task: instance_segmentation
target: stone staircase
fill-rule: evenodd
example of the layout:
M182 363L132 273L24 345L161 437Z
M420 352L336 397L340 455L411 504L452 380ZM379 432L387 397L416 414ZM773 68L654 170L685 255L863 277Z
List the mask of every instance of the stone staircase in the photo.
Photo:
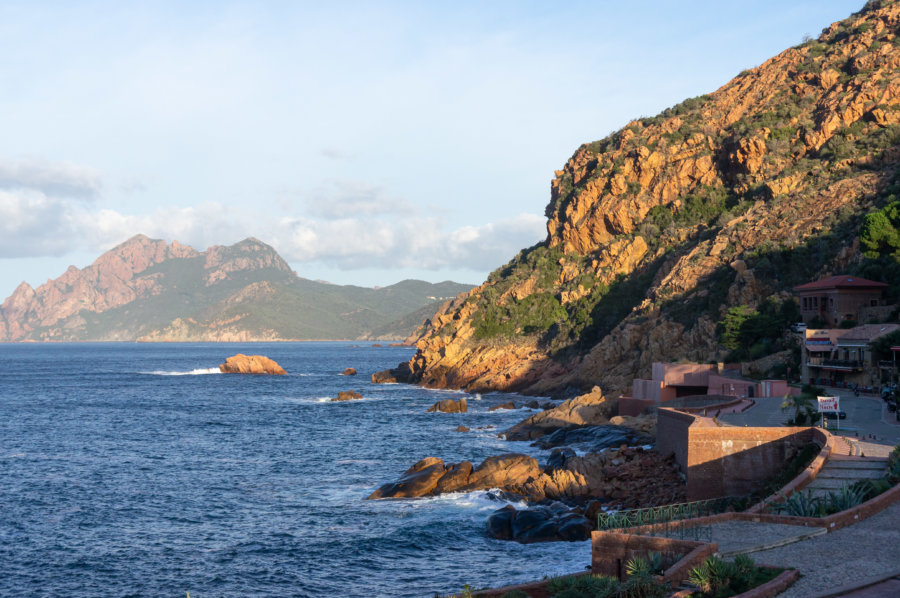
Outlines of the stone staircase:
M824 496L839 489L844 485L850 485L861 479L880 479L887 471L887 459L877 458L854 457L839 455L834 455L826 463L818 475L806 488L813 491L813 496Z

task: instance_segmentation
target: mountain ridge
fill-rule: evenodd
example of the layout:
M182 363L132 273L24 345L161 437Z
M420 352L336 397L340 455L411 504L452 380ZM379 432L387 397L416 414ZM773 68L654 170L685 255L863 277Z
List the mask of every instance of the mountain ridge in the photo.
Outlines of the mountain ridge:
M728 310L742 305L753 311L772 301L774 310L789 302L791 285L848 269L876 280L888 273L859 253L858 229L863 217L900 194L896 173L900 158L900 10L898 2L869 2L863 10L825 29L820 37L790 49L739 75L714 92L687 100L654 117L635 120L606 138L580 146L551 182L546 240L522 252L483 283L436 314L415 339L418 350L410 362L410 381L437 387L553 393L599 385L611 392L628 390L631 378L648 375L652 361L687 359L704 362L728 356L717 332Z
M434 284L420 281L405 281L379 289L321 283L298 277L272 247L252 237L229 246L215 245L202 252L173 240L171 244L139 234L107 251L82 270L71 266L59 277L34 288L23 282L0 306L0 341L42 340L73 341L84 340L217 341L352 339L371 336L374 329L382 330L381 338L404 338L416 325L398 325L408 314L432 305L435 310L446 297L440 293L457 294L472 287L448 281Z

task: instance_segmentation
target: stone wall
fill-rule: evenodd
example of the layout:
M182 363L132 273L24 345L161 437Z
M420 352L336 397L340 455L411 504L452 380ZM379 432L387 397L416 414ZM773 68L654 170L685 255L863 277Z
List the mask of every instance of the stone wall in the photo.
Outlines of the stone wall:
M676 561L675 565L664 571L663 580L677 584L687 578L690 568L697 566L718 550L718 544L624 533L614 531L595 531L591 533L592 549L591 573L616 577L621 580L625 579L625 563L635 557L646 557L652 552L660 553L668 561Z
M724 496L737 496L749 494L756 490L761 482L777 475L799 447L813 440L812 429L795 427L769 428L730 427L690 428L689 435L687 481L687 500L699 500Z
M658 412L657 429L657 450L664 455L673 455L687 480L687 500L692 501L725 496L750 494L763 481L777 475L794 450L816 438L815 428L781 427L755 428L717 425L713 420L661 407Z

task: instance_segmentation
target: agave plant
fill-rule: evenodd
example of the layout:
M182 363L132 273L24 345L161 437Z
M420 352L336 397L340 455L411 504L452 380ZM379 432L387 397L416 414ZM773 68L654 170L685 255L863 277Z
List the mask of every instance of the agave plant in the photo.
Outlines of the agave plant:
M812 496L812 490L794 492L790 497L785 499L778 507L780 512L784 512L791 516L808 517L817 517L821 515L822 511L822 499Z
M866 494L866 490L862 487L854 485L849 486L845 484L836 492L829 492L826 503L828 511L835 512L840 512L851 508L860 504L865 501Z
M688 581L699 588L704 594L717 594L721 590L729 586L740 574L739 566L735 563L729 562L713 556L705 560L701 566L691 569L688 577Z
M750 575L755 570L756 566L752 558L745 554L739 554L734 557L733 563L739 575L744 576Z

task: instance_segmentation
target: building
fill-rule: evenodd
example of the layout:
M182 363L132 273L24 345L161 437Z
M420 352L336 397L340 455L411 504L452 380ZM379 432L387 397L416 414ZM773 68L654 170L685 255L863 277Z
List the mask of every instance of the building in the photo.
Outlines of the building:
M885 382L884 365L873 352L870 345L875 339L900 329L899 324L870 324L847 329L809 329L805 331L805 341L802 347L801 361L803 369L803 379L811 384L842 387L852 385L873 389Z
M666 402L685 397L727 397L746 398L783 396L789 392L787 380L764 380L759 382L742 377L740 373L741 364L690 364L656 362L652 364L651 379L633 379L632 395L619 398L619 412L623 415L636 415L649 407L664 406Z
M800 305L802 320L808 324L817 316L826 326L833 327L837 326L842 322L860 322L860 309L884 305L883 292L889 285L849 275L836 275L798 286L793 289Z

